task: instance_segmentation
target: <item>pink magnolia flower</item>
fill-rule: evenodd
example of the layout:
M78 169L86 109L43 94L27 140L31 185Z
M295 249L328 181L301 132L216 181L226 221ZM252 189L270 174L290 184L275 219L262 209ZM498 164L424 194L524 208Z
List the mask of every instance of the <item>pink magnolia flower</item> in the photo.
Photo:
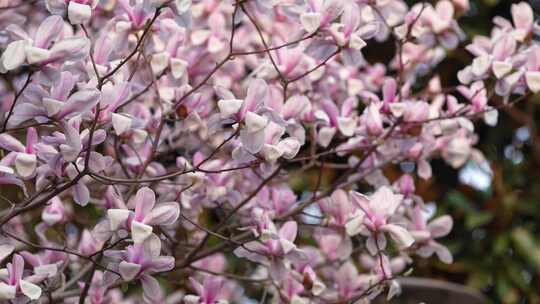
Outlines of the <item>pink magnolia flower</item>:
M178 219L180 212L178 204L174 202L168 202L156 204L155 194L150 188L144 187L137 191L136 195L128 202L128 208L134 208L134 212L128 209L109 209L107 212L111 232L114 232L120 228L127 228L131 233L132 238L135 244L142 244L146 239L152 235L153 229L152 225L169 225L173 223Z
M453 221L451 217L447 215L439 217L428 223L428 219L424 211L418 206L413 209L412 213L413 222L410 224L409 231L414 238L416 245L420 248L415 252L423 257L429 257L435 253L441 261L448 264L452 263L452 255L448 249L443 245L435 241L435 239L443 237L449 234L453 225Z
M402 201L403 196L399 194L394 194L390 188L384 186L379 189L371 196L367 197L357 192L350 192L351 202L355 203L360 210L353 219L348 222L346 226L348 235L354 235L361 233L367 236L366 245L372 255L386 247L386 239L383 233L388 233L400 248L406 248L411 246L415 242L410 233L402 226L395 224L393 217L396 215L396 212Z
M106 256L115 260L119 264L115 264L123 280L128 281L137 279L141 281L146 301L161 301L163 297L162 291L158 281L151 275L153 274L170 270L174 267L175 259L171 256L161 256L161 242L157 236L151 235L141 243L130 245L124 250L108 250L104 252Z
M224 283L224 279L220 277L216 276L206 276L202 284L197 281L194 278L190 277L190 281L192 286L198 295L186 295L183 299L185 303L190 304L225 304L229 303L223 295L221 295Z
M31 300L37 300L41 296L42 290L37 284L45 278L39 275L31 275L29 276L24 274L24 267L25 265L24 260L20 255L16 254L12 257L12 262L7 264L6 268L2 269L2 274L0 277L0 299L7 300L14 300L21 296L29 298Z
M9 32L14 37L13 41L7 46L0 59L0 71L8 71L16 69L24 64L37 65L45 65L56 62L69 61L78 61L83 59L88 55L90 44L89 39L82 37L73 37L60 39L63 31L64 23L61 17L57 16L48 16L41 24L32 37L16 24L10 25Z

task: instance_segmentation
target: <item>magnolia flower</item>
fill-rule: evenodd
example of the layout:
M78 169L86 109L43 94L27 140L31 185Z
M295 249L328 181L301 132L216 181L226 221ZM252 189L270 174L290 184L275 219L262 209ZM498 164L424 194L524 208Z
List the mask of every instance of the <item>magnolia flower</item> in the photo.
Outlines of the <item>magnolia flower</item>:
M48 16L41 24L35 33L33 38L29 35L21 28L16 25L12 25L10 29L18 39L10 43L2 54L0 61L0 72L13 70L21 66L25 63L32 65L44 65L61 61L78 61L84 59L88 54L90 46L89 39L82 37L74 37L58 40L63 31L64 23L61 17L57 16Z
M48 11L53 14L60 15L65 15L67 11L67 15L70 22L75 25L84 23L90 20L92 12L92 9L95 9L99 2L99 0L46 0L45 3Z
M265 129L269 122L267 118L260 113L263 109L268 92L267 83L260 79L253 79L249 85L245 100L236 99L232 93L221 89L220 94L222 99L218 101L218 107L223 118L227 119L231 119L236 122L245 124L240 133L240 138L244 149L253 154L258 153L262 148L264 143Z
M0 270L1 275L0 276L0 299L7 300L14 300L20 296L28 297L31 300L37 300L41 296L42 290L37 284L45 278L39 275L34 275L28 276L24 274L24 267L25 265L24 260L20 255L16 254L13 257L12 262L7 264L6 268Z
M350 197L353 203L355 203L360 210L346 225L347 233L352 236L357 234L362 233L368 236L366 245L371 254L375 254L386 247L386 239L383 233L388 233L400 248L408 248L415 242L410 233L402 226L393 223L393 218L404 197L400 194L394 194L389 187L383 186L377 190L374 194L368 197L354 191L350 193Z
M216 276L206 276L202 284L200 283L192 277L189 278L191 284L197 295L186 295L183 299L186 304L225 304L229 303L221 294L222 289L224 284L224 279Z
M409 231L414 238L418 248L416 252L423 257L429 257L435 253L441 261L448 264L452 263L452 255L446 247L435 241L435 239L443 237L449 234L453 225L453 221L451 217L447 215L439 217L428 223L428 218L423 210L418 206L413 209L412 214L413 221L409 227Z
M107 250L104 254L117 262L116 266L124 281L141 280L145 300L150 302L155 301L161 301L163 297L161 288L158 282L152 275L153 274L170 270L174 268L175 259L171 256L161 256L161 242L156 235L151 235L141 243L128 246L125 250Z
M249 259L255 262L264 262L270 257L285 257L293 259L303 259L303 253L298 249L294 243L297 235L297 231L298 227L296 221L288 221L282 225L278 232L272 222L261 237L261 241L254 241L244 244L244 246L236 248L234 252L236 256Z
M15 168L18 175L23 178L30 178L35 172L37 165L37 159L36 152L34 149L34 145L38 140L38 135L35 128L29 128L27 132L26 141L26 145L23 145L19 140L8 134L0 134L0 148L4 149L11 152L0 161L4 165L14 165Z
M351 97L344 101L340 110L332 101L324 100L321 104L322 109L315 112L315 116L320 123L321 128L318 131L318 141L321 146L327 147L338 129L344 136L350 137L354 135L357 125L357 121L354 115L354 110L357 105L357 100Z
M114 232L120 228L129 228L133 240L135 244L142 244L146 239L152 235L153 229L152 225L169 225L173 223L178 219L180 212L179 205L174 202L168 202L156 204L155 194L150 188L144 187L137 191L136 195L129 201L128 208L134 208L134 211L126 209L110 209L107 211L110 227L110 231Z

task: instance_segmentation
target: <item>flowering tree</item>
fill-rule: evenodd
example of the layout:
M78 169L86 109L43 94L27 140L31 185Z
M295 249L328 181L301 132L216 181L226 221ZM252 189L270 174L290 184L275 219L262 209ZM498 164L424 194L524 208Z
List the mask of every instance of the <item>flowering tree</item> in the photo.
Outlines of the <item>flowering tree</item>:
M35 300L41 303L243 303L248 301L284 303L365 303L386 291L389 298L400 292L396 278L411 271L414 257L436 257L445 263L453 263L450 251L437 240L451 232L452 218L446 215L432 219L422 197L415 194L415 180L432 178L430 159L441 158L456 169L470 160L485 163L482 153L474 148L477 138L473 121L496 125L499 107L509 107L540 91L540 46L532 39L536 29L532 10L526 2L512 5L512 20L495 18L491 37L474 37L466 47L475 59L457 75L460 86L447 87L434 72L449 52L464 45L467 38L456 20L470 8L467 0L444 0L407 6L403 0L198 0L0 0L0 57L2 121L0 125L0 181L2 185L0 231L0 299L17 304ZM380 48L384 40L393 45L393 57L386 61L372 60L363 51ZM413 163L414 168L395 180L385 176L385 168ZM292 187L291 176L307 176L304 188ZM340 174L326 183L328 167ZM502 96L504 104L490 104L493 95Z

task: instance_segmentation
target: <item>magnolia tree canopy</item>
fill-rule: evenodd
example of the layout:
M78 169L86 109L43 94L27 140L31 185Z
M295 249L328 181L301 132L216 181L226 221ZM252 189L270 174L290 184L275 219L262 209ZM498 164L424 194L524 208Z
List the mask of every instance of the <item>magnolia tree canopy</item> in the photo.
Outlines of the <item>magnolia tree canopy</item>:
M400 0L0 0L0 95L2 114L0 128L0 181L1 187L0 236L0 300L12 303L145 303L367 303L380 294L390 297L400 293L397 277L411 273L415 259L433 257L452 264L452 253L438 241L452 230L453 220L447 215L435 216L415 190L416 180L432 178L431 159L441 159L457 169L469 161L486 164L481 152L474 148L477 138L474 122L496 125L499 107L509 107L540 91L540 45L533 39L536 30L532 8L525 2L512 5L511 20L495 17L490 37L467 37L457 21L469 10L468 0L443 0L409 5ZM434 72L449 52L464 47L471 55L471 63L455 76L461 84L449 87ZM388 176L385 169L405 163L411 169L398 178ZM383 49L393 57L385 60L364 53ZM302 187L293 187L294 176L303 178ZM492 104L494 95L501 96L504 103ZM337 173L334 179L325 176L329 168Z

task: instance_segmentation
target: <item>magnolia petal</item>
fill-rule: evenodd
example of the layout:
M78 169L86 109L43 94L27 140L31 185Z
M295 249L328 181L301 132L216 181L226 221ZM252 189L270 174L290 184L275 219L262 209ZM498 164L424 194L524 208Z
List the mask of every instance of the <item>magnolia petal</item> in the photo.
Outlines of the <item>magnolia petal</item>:
M122 224L128 219L130 212L129 210L125 209L110 209L106 211L108 212L107 213L110 225L110 230L112 231L116 231L120 226Z
M187 61L175 58L171 58L171 71L174 78L177 79L181 78L186 72L188 67L188 63Z
M58 271L58 268L56 264L45 264L47 265L42 265L35 267L34 268L34 273L37 275L44 275L50 278L56 275Z
M42 289L37 285L24 280L19 280L19 286L21 290L22 293L32 300L38 300L41 295Z
M41 48L28 46L25 50L26 54L26 59L29 64L33 64L45 61L50 57L51 53L49 50Z
M27 149L26 148L21 142L14 137L8 134L3 133L5 134L0 134L0 147L6 150L16 152L23 152Z
M540 72L527 72L525 75L527 85L529 88L533 93L537 93L540 92Z
M75 202L81 206L86 206L90 200L90 193L88 188L84 183L79 181L73 188L73 197Z
M349 48L350 47L356 50L360 50L366 46L367 44L361 37L356 34L352 34L350 38L349 44Z
M240 133L240 139L244 148L249 152L253 154L255 154L259 152L262 148L264 144L265 134L265 129L263 129L257 132L248 132L244 129L242 129Z
M278 143L277 148L281 151L284 158L287 159L291 159L295 157L299 151L301 145L299 141L297 139L289 137L282 140Z
M185 297L184 295L183 302L185 302L187 304L199 304L200 302L200 297L195 295L186 295Z
M173 202L168 202L166 203L161 203L155 206L154 208L145 218L144 222L149 225L169 225L175 223L179 217L180 213L179 203Z
M266 117L256 114L252 112L247 112L246 117L245 115L245 120L247 131L251 133L257 132L265 128L268 123L268 119Z
M169 61L169 54L166 52L160 52L162 53L155 54L152 56L151 61L151 66L152 70L156 75L162 72L167 68Z
M312 33L316 31L319 27L321 23L322 16L320 13L314 12L307 12L300 15L300 21L303 27L308 33Z
M25 50L29 43L28 41L24 40L19 40L10 43L5 50L1 57L2 64L5 69L9 71L17 68L25 62L26 58L26 52Z
M358 234L361 232L363 223L363 216L356 216L347 222L345 226L347 234L350 236L353 236Z
M158 282L155 278L148 275L144 275L142 276L141 277L141 281L143 289L145 302L147 302L152 303L150 302L159 303L163 303L163 293L161 288Z
M235 99L228 99L226 100L219 100L218 103L218 107L222 117L227 118L237 113L240 109L243 103L243 100Z
M192 4L192 0L175 0L175 6L179 14L187 13L186 12L190 9Z
M119 272L124 280L126 281L130 281L134 279L138 274L141 269L141 265L124 261L121 261L119 265Z
M471 68L473 69L471 70L474 75L478 77L482 76L488 71L490 67L491 61L488 55L484 55L474 59Z
M338 127L341 133L344 135L349 137L354 135L354 132L356 128L356 121L354 118L350 117L339 117L338 120Z
M382 230L388 232L394 241L397 243L400 248L407 248L411 246L414 242L414 239L408 231L404 228L400 226L392 224L388 224L381 227Z
M117 135L120 135L124 133L130 129L132 124L132 120L131 118L121 114L113 113L112 112L111 118L113 127Z
M16 287L11 285L6 284L2 282L0 282L0 299L5 300L7 300L14 299L16 294Z
M442 262L448 264L452 264L453 260L453 257L451 253L448 249L448 248L442 245L438 244L437 248L436 248L435 252L437 256L441 261Z
M15 248L14 245L10 244L3 244L1 245L0 246L0 263L13 252Z
M327 147L334 136L336 132L336 128L328 127L324 127L319 130L317 138L318 143L323 147Z
M74 1L70 1L68 7L68 16L70 23L75 25L84 23L91 19L92 12L91 8L89 5L78 3Z
M32 154L22 153L17 153L17 155L15 159L15 167L19 175L24 178L30 177L34 172L36 168L37 163L37 159L36 155Z
M64 102L59 101L54 99L45 97L42 102L47 112L47 115L51 117L57 114L61 111L64 106Z
M444 215L444 216L439 217L430 222L427 227L429 231L430 231L433 238L437 238L445 236L449 234L453 226L453 222L452 218L448 215Z
M492 66L493 71L498 80L499 79L503 77L509 73L512 69L512 64L508 62L504 61L495 61Z
M261 150L261 154L262 154L266 161L272 162L277 160L278 158L282 156L283 152L283 151L276 146L274 145L264 144Z
M147 225L136 221L131 222L131 230L132 238L135 244L139 244L144 242L152 233L153 229L152 226Z

